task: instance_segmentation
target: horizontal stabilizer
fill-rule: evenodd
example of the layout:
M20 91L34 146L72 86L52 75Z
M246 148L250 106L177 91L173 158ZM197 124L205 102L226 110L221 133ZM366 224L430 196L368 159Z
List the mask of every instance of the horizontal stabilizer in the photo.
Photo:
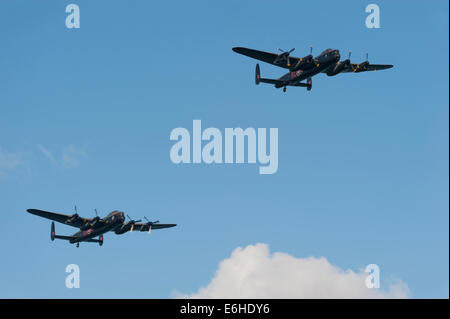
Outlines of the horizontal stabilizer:
M69 241L76 238L77 237L72 236L68 236L56 235L55 232L55 226L54 222L52 222L51 227L51 240L54 241L54 239L68 240Z
M297 82L297 83L290 84L290 86L303 87L308 87L310 86L306 83Z
M103 244L103 235L101 235L100 234L99 239L91 239L93 238L85 240L87 242L92 242L99 243L100 246L104 245Z
M284 82L279 80L273 79L261 78L260 69L260 68L259 64L256 64L255 75L255 84L257 85L262 82L263 83L267 83L277 85L277 84L280 85Z
M83 241L88 242L102 243L103 241L104 240L92 239L88 239Z
M281 87L284 82L280 80L264 78L260 78L260 82L265 83L273 84L276 85L280 85L281 85Z
M75 239L77 237L73 236L66 236L58 235L54 235L55 240L56 239L67 240Z

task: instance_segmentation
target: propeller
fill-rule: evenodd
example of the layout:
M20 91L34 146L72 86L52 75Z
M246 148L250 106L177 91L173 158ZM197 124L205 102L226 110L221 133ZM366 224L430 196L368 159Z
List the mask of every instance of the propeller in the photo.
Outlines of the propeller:
M283 53L289 53L289 54L293 52L296 48L292 48L291 50L287 51L282 50L282 49L279 48L277 49Z
M368 51L366 51L366 60L363 62L359 64L358 63L357 70L360 72L365 70L369 64L368 57Z
M310 49L310 51L311 61L317 66L315 67L319 67L320 63L319 65L318 60L313 58L312 54L313 50L313 46L311 44Z
M313 48L313 46L310 46L310 53L309 55L299 59L299 62L304 62L302 61L308 62L312 62L313 60L312 52Z
M344 65L349 68L350 68L351 71L353 71L353 67L350 60L352 52L353 51L349 50L348 57L344 62L343 60Z
M145 224L149 226L148 234L150 235L151 231L153 225L159 223L159 220L152 222L147 219L148 218L144 216L144 219L148 222Z
M282 60L286 60L287 65L288 67L290 66L290 62L289 57L290 53L291 53L297 48L292 48L291 50L287 51L285 51L279 48L276 48L281 52L282 52L277 58L277 62Z
M352 65L350 60L352 52L353 51L349 50L348 57L348 59L343 62L351 69L352 73L353 71L353 65Z
M75 206L74 205L75 213L68 218L65 223L68 224L69 224L75 221L79 218L79 216L77 212L77 207Z
M135 229L134 228L135 223L140 222L142 221L140 220L133 220L129 217L128 213L127 215L128 219L130 219L129 224L131 224L130 232L131 232Z
M358 64L356 64L356 68L353 68L352 66L352 71L355 72L361 72L367 69L368 65L369 65L368 56L368 51L365 52L366 58L367 59L363 62Z
M99 217L96 209L94 209L94 211L96 215L92 220L92 223L91 221L90 225L92 228L101 218Z
M92 226L96 224L95 223L99 221L100 219L100 217L99 217L96 209L94 209L94 211L96 215L93 219L91 224Z

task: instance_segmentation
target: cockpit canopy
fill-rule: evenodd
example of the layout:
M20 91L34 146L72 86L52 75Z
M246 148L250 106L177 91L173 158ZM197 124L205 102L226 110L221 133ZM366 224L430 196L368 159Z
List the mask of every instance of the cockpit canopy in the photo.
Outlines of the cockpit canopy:
M108 217L118 214L120 214L120 212L116 210L108 214Z
M320 55L324 55L333 51L330 47L329 49L327 49L320 54Z

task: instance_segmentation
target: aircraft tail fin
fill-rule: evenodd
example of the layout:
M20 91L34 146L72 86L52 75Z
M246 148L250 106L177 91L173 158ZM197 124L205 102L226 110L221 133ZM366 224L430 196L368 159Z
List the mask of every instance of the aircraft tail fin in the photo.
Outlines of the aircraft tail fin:
M273 84L278 88L284 86L284 83L286 82L279 80L275 79L261 78L260 69L259 64L256 64L255 75L255 84L258 85L261 83L266 83Z
M68 236L56 235L55 232L55 226L54 222L52 222L51 227L51 240L54 241L55 239L70 240L76 238L73 236Z
M55 237L55 226L54 222L52 222L51 227L51 240L54 241Z
M256 64L255 75L255 84L258 85L259 85L261 77L260 74L260 69L259 64Z
M308 77L307 82L307 91L310 91L312 88L312 78L310 77Z

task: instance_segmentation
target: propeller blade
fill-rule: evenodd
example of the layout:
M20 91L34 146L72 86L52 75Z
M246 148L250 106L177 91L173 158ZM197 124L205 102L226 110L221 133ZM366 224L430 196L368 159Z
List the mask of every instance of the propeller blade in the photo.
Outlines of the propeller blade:
M368 61L368 51L366 51L366 61Z
M148 235L150 235L152 228L152 227L153 226L149 225Z
M130 232L133 232L134 228L134 224L132 224L130 230Z
M77 206L75 204L74 208L76 213L77 213Z
M351 56L352 51L349 51L348 57L349 61Z
M288 52L291 53L295 50L297 49L295 48L293 48Z
M280 48L277 48L278 51L279 49L279 51L284 53L285 51Z
M310 49L310 54L312 54L313 50L313 46L311 44Z

